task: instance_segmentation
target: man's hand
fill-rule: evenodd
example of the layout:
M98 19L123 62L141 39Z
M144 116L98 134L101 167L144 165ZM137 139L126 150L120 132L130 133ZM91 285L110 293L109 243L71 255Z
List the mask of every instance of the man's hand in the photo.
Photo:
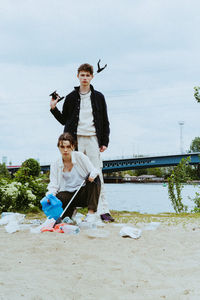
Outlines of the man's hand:
M54 98L51 99L50 104L51 109L55 109L56 106L59 99L59 97L56 98L58 99L52 99Z
M102 145L100 148L100 152L104 152L107 148L106 146Z

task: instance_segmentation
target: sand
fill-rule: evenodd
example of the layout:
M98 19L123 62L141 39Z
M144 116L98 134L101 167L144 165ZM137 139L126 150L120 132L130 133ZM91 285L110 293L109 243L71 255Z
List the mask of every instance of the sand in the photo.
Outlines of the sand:
M69 299L78 300L92 300L96 299L103 300L141 300L154 300L161 299L182 300L200 299L200 290L199 286L200 272L199 264L200 260L200 222L197 218L196 224L181 222L177 225L169 225L165 222L160 227L153 231L143 231L141 237L137 240L119 237L119 227L108 224L103 229L109 232L109 236L104 238L91 238L83 231L78 235L71 236L64 234L47 232L39 234L31 234L28 230L10 234L6 232L4 226L0 226L0 238L1 242L0 249L0 300L16 300L20 299L33 300ZM137 226L142 227L144 223Z

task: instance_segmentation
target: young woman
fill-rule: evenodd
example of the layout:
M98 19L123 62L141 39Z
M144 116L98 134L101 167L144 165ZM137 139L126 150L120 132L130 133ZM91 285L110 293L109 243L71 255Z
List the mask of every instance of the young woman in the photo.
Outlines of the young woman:
M80 190L68 208L63 216L63 218L67 216L71 217L76 207L88 207L88 213L86 217L86 221L90 222L95 220L95 213L97 209L100 192L100 187L101 185L99 177L99 171L95 169L87 156L81 152L75 151L75 142L72 136L68 133L63 133L58 139L57 145L59 149L61 154L61 158L52 164L50 168L50 182L48 186L48 191L45 195L52 194L62 201L63 205L63 209L66 207L75 192L81 184L86 177L88 176L86 183Z

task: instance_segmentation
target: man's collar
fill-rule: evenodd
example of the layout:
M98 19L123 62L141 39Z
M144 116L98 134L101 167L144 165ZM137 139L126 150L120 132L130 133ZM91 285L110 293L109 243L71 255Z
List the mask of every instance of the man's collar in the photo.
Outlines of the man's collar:
M79 92L80 86L75 86L74 89L78 92ZM92 93L94 91L94 87L90 84L90 89Z

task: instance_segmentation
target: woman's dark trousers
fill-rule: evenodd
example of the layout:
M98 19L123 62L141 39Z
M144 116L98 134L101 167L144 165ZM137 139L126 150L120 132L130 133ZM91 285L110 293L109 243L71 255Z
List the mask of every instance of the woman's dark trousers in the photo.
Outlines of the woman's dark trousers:
M100 179L98 175L93 182L91 182L87 181L85 186L81 188L72 202L62 217L64 219L67 215L71 218L76 207L87 207L89 211L90 210L93 210L95 213L97 210L98 202L100 193L101 185ZM63 204L63 209L66 209L65 208L75 193L76 192L61 191L63 192L59 192L56 196L59 200L60 199Z

